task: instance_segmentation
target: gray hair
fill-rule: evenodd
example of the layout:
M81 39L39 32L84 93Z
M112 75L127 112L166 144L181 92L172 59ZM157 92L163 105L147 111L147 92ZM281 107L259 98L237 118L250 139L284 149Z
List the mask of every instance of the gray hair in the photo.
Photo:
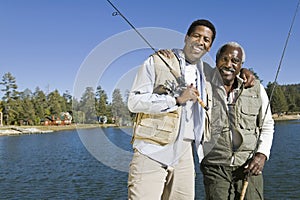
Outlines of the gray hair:
M246 56L244 49L239 43L235 42L229 42L221 46L218 50L216 56L216 58L217 60L220 55L222 49L226 46L236 47L241 49L243 55L242 56L242 64L245 62Z

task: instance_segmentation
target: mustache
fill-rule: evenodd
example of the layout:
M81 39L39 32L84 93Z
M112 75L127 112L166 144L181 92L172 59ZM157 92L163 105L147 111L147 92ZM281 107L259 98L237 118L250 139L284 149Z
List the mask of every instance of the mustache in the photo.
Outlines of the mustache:
M234 73L236 70L232 67L229 68L224 66L219 69L222 71L228 71Z

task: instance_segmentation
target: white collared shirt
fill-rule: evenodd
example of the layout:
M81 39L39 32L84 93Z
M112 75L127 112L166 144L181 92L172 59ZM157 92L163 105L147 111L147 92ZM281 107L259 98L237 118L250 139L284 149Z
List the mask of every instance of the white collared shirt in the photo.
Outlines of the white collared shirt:
M128 107L131 112L138 113L140 112L145 113L160 113L173 111L177 109L175 98L169 95L159 95L153 93L153 87L155 79L155 72L153 58L149 57L139 69L132 87L128 100ZM190 139L191 141L195 139L195 131L194 133L195 126L194 121L197 121L198 125L203 122L199 120L200 116L197 102L194 106L192 102L186 104L188 106L189 107L183 106L181 118L178 138L174 143L163 146L152 144L139 140L135 140L133 146L135 148L141 153L165 165L175 165L185 150L181 148L181 144L184 139ZM190 65L184 62L180 62L181 68L182 69L187 83L192 83L200 86L198 65ZM201 130L197 133L201 135ZM191 111L195 108L195 112ZM200 139L200 135L196 137ZM195 120L195 114L197 120Z

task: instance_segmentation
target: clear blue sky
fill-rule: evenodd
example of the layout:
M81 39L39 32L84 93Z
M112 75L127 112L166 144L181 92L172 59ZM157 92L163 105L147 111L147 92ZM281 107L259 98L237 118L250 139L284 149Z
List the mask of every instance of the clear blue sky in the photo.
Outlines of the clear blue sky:
M120 34L132 29L120 16L112 16L114 10L106 0L0 0L0 78L7 72L11 72L16 79L19 92L28 88L33 91L38 87L44 91L49 92L58 89L61 94L67 90L73 94L75 82L84 72L79 70L90 60L89 56L99 47L106 51L100 51L101 55L95 55L100 61L85 75L86 81L80 82L81 87L89 86L89 79L99 79L99 83L111 98L111 91L119 85L126 87L121 80L133 69L143 62L152 51L148 50L135 50L119 53L120 46L135 46L134 40L141 40L138 36L119 38ZM237 41L245 48L247 57L244 67L250 67L254 69L262 80L264 85L274 80L276 72L298 0L261 1L257 0L248 1L234 0L192 0L182 1L166 0L162 1L118 0L111 0L136 28L154 27L168 29L184 34L192 21L199 18L205 18L211 20L217 28L217 37L209 54L213 59L219 46L229 41ZM297 15L278 79L279 84L289 84L300 83L299 75L300 71L300 10ZM105 57L108 51L119 55L112 56L114 60L109 60L107 66L98 66L105 69L105 72L93 72ZM168 35L161 35L158 41L172 43ZM158 45L154 48L172 48ZM127 79L125 83L131 83ZM108 46L104 45L107 40Z

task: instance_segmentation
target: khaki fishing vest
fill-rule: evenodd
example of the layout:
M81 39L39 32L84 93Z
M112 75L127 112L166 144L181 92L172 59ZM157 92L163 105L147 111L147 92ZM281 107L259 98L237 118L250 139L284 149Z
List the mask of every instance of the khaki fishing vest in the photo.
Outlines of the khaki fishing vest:
M134 125L134 132L132 142L136 139L145 141L154 144L160 145L164 145L169 144L175 142L178 135L180 122L181 112L180 106L177 110L168 113L152 114L138 113L135 120ZM177 86L178 85L177 81L175 77L180 76L180 67L178 59L175 55L170 59L163 57L164 60L168 63L171 68L172 72L171 73L170 69L156 54L152 55L154 60L155 74L155 78L154 89L153 93L164 94L168 95L168 91L166 89L166 81L173 83Z
M242 166L251 156L256 147L259 133L259 129L261 121L261 107L262 103L260 95L260 85L259 81L256 81L255 86L248 89L241 88L240 94L235 104L232 105L231 111L227 110L227 105L224 101L227 95L223 89L217 86L211 85L209 93L210 111L207 113L206 126L203 143L205 157L202 162L206 164L221 164L227 166L233 165L234 166ZM232 145L231 133L229 127L229 115L232 120L233 127L235 128L236 133L240 134L242 138L242 144L234 151Z

